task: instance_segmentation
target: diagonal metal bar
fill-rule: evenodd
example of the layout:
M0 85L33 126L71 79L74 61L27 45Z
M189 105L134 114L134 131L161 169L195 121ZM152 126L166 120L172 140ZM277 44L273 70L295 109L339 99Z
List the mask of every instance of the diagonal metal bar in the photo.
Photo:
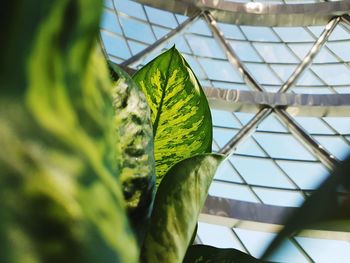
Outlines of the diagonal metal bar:
M274 112L275 112L278 118L286 124L293 135L305 145L308 149L310 151L330 170L333 170L335 166L339 161L321 145L306 132L286 111L278 108L274 108Z
M146 48L137 54L120 64L120 66L125 67L129 66L138 61L143 59L144 58L163 44L182 33L190 25L200 17L201 11L197 11L194 15L190 17L182 23L179 26L172 30L161 38L156 41L151 45Z
M344 15L341 17L341 21L345 24L350 28L350 15Z
M227 57L230 63L236 68L237 68L239 73L243 79L249 86L258 91L264 91L264 89L263 89L249 72L239 58L225 38L223 34L218 27L217 23L213 16L207 11L206 11L202 14L210 28L213 33L214 36L219 43Z
M248 138L256 129L259 124L265 118L272 112L272 108L266 107L267 108L262 108L250 121L231 139L219 152L227 156L227 158L233 154L237 147L240 142L244 141L244 139Z
M218 42L224 51L229 61L238 71L244 81L251 87L255 90L262 92L264 90L258 83L246 68L225 38L223 34L218 27L216 20L213 17L207 10L201 14L205 19L215 38ZM227 144L222 147L219 152L226 155L226 158L230 157L236 149L239 143L243 142L247 138L256 130L257 125L263 121L267 116L271 114L272 108L268 107L264 107L234 136Z
M316 55L318 54L320 50L327 40L329 36L333 31L336 26L339 22L341 17L337 17L331 20L330 20L328 24L326 25L324 30L312 47L303 60L298 66L289 78L282 86L279 90L278 92L285 92L295 84L305 70L311 63Z

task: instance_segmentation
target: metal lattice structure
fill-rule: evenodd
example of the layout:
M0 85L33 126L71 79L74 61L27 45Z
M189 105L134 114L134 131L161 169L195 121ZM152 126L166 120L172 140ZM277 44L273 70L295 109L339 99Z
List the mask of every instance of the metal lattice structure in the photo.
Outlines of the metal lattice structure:
M132 71L144 65L160 52L175 43L193 69L205 90L211 106L214 124L214 149L229 156L217 174L210 190L210 194L200 218L204 227L229 231L231 246L256 256L260 254L246 237L250 235L260 236L253 231L266 231L273 235L281 226L285 217L309 195L350 149L350 53L346 51L350 46L350 1L273 1L266 3L244 1L202 0L162 1L148 0L124 1L106 1L100 35L105 54L108 59ZM308 242L342 242L338 247L350 248L350 234L346 232L308 230L287 241L287 246L295 255L286 258L286 262L320 262ZM344 259L349 260L350 254L345 254Z

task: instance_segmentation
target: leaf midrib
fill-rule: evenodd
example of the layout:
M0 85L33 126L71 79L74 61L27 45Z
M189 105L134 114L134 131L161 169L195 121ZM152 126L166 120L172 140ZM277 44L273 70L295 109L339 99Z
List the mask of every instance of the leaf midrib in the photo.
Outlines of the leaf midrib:
M166 88L168 84L169 76L170 65L172 62L173 56L175 51L172 49L171 55L167 68L165 82L164 89L162 89L162 94L156 117L153 126L153 135L155 139L159 123L160 116L162 112L162 109L164 100L166 93Z

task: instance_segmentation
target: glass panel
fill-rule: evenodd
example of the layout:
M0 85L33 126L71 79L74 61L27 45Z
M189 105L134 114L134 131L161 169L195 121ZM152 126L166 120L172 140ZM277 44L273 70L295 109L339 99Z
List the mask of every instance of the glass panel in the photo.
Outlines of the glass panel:
M195 55L206 57L212 57L216 58L225 59L226 57L223 52L220 48L215 39L201 36L197 35L187 35L186 38L187 39L189 44Z
M322 47L318 54L316 56L313 61L313 63L333 63L338 62L338 59L334 57L334 55L330 52L328 48L324 47Z
M227 181L230 182L243 183L243 181L242 180L234 169L230 161L226 160L220 165L215 175L214 179L219 180Z
M230 24L222 23L218 23L219 28L223 33L225 37L225 38L232 39L241 40L245 40L245 38L241 31L240 30L238 26Z
M198 60L194 57L189 55L183 54L183 55L193 71L198 79L207 79L207 76L203 70L202 66L198 63Z
M225 227L206 223L200 222L198 222L198 226L197 235L198 233L200 239L203 243L204 244L217 247L220 248L234 248L242 251L245 252L244 248L242 246L230 228Z
M276 161L277 163L288 175L301 189L309 190L310 189L315 189L329 176L329 172L321 163L294 161Z
M253 44L257 50L267 63L298 63L299 61L290 51L286 46L287 45L276 43L255 43Z
M275 27L274 30L284 42L313 42L315 41L308 31L301 27Z
M120 26L115 13L109 10L105 9L104 9L100 26L102 28L115 33L120 34L122 33Z
M139 4L133 1L125 0L114 0L114 2L115 6L118 11L133 17L138 18L143 20L147 20L143 9L141 4Z
M200 58L199 60L209 78L210 79L217 80L221 80L235 82L239 82L243 83L243 81L239 74L235 71L237 70L233 68L229 62L225 61Z
M346 263L350 262L350 243L346 241L331 240L323 239L319 239L304 237L295 237L295 239L303 248L315 262L324 263L333 262L342 263Z
M267 156L260 146L259 146L253 138L249 137L239 144L235 152L237 154L247 155L252 156L256 156L265 157Z
M246 125L254 116L256 114L252 113L240 112L235 112L234 114L242 124L242 125Z
M350 117L324 117L323 119L330 125L338 132L341 134L350 134Z
M348 52L349 45L350 45L349 41L344 41L346 42L330 42L325 45L334 53L343 60L343 61L348 62L350 61L350 52Z
M337 158L341 160L343 160L346 158L350 151L350 147L344 139L340 136L314 136L315 139L331 153Z
M252 192L247 186L237 185L231 184L233 183L228 183L213 181L209 189L209 195L226 198L230 199L237 200L252 202L258 202L258 200Z
M234 228L234 230L240 239L252 255L258 258L262 255L264 251L272 240L275 238L276 234L272 233L244 229L238 228ZM308 262L296 247L289 240L285 240L281 245L281 246L277 253L268 258L269 262L282 262L291 263Z
M315 157L308 152L292 135L288 134L272 134L262 133L256 132L253 136L271 157L276 158L294 159L303 160L315 160Z
M262 84L272 85L276 84L279 85L283 84L281 82L266 64L258 64L246 63L246 65L250 73L255 77L258 82Z
M232 83L216 81L212 81L213 87L221 88L226 89L244 90L252 90L246 84L240 83Z
M338 24L338 25L334 30L330 36L328 40L331 41L344 40L348 40L350 36L349 37L349 32L342 24Z
M156 26L152 26L152 28L155 34L157 39L160 39L161 38L171 31L172 30Z
M288 44L288 46L297 56L300 60L303 60L304 58L310 50L312 48L313 44L313 43L294 43L292 44Z
M233 115L231 112L219 110L211 109L211 112L213 124L215 126L227 127L232 128L240 128L241 126L237 120Z
M144 42L145 43L152 44L155 40L155 38L151 29L149 25L146 24L133 19L123 17L119 17L120 21L125 33L127 37Z
M288 180L283 172L276 166L274 162L269 159L249 157L234 156L230 159L237 170L244 178L248 184L267 186L276 187L291 188L295 188L292 183Z
M242 61L257 62L261 62L262 60L259 56L258 54L249 42L241 41L236 41L230 40L229 43L237 55Z
M228 129L224 128L220 128L214 127L213 130L213 138L216 142L220 148L224 146L237 132L237 130Z
M294 118L308 133L313 134L334 134L334 133L320 118L310 117L294 117Z
M212 34L206 23L203 19L198 19L188 28L188 32L194 33L195 34L199 34L209 36L213 35Z
M248 39L248 40L255 41L277 42L281 42L280 41L276 35L272 30L271 28L267 27L244 26L243 26L240 26L241 29Z
M119 57L120 58L126 59L130 57L131 55L129 52L129 50L125 41L122 37L113 34L105 31L101 31L101 36L103 43L104 46L108 53L108 54Z
M312 72L309 69L302 73L302 74L300 78L297 82L297 85L303 86L301 85L310 86L314 86L318 85L322 86L326 85Z
M267 189L254 187L253 189L254 191L265 204L280 206L289 207L299 207L304 202L304 198L300 192L294 191L281 190L273 189Z
M133 41L128 41L128 43L133 54L134 55L140 52L146 48L147 46L143 44Z
M312 70L322 79L329 85L343 85L350 84L350 72L349 68L342 64L337 64L335 65L314 65L312 66Z
M150 22L167 27L174 28L178 25L176 20L173 14L169 12L157 9L151 7L145 6L145 9L148 16Z
M281 78L283 82L287 81L294 71L297 65L280 65L276 64L278 65L271 65L272 68L277 75Z
M266 131L283 132L288 132L288 131L284 125L276 118L274 114L271 114L267 117L258 125L257 130L258 131Z

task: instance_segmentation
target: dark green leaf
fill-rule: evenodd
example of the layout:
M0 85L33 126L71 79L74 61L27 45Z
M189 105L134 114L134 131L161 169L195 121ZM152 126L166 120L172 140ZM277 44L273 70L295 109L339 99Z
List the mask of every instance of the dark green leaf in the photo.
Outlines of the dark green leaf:
M177 50L172 48L159 56L144 67L133 76L133 78L145 94L151 109L151 114L153 126L155 158L156 164L157 186L169 168L178 162L193 155L207 152L211 152L212 136L212 128L210 111L206 97L191 69Z
M289 237L302 229L309 228L323 229L328 228L328 230L349 231L350 209L350 196L348 192L343 191L350 188L350 179L349 175L350 167L350 157L346 161L342 162L324 182L304 203L299 209L287 219L285 226L272 242L265 252L263 258L266 258L279 248L284 239ZM342 195L338 192L342 190Z
M0 82L0 249L0 262L137 262L138 256L136 242L127 220L122 191L119 181L115 158L116 151L115 146L117 140L114 131L113 123L112 88L102 54L94 50L102 6L102 1L89 0L79 1L54 0L50 1L35 1L29 5L28 1L11 1L11 13L16 15L12 20L10 35L6 45L15 44L16 49L6 46L8 68L5 82ZM16 60L18 51L21 59Z
M153 134L149 108L143 92L139 89L134 81L121 69L116 65L110 64L113 70L120 77L115 84L113 92L113 103L116 112L115 117L115 129L118 134L118 137L122 138L116 146L121 154L117 158L119 166L124 195L129 213L132 219L134 224L144 224L144 221L149 217L153 202L155 190L155 169L153 145Z
M206 199L209 186L220 162L225 158L221 155L213 154L200 154L184 160L176 164L170 169L160 185L156 195L153 212L151 218L150 230L147 234L142 251L142 259L146 262L150 263L163 262L182 262L196 225L198 216Z
M184 263L256 263L263 262L259 260L238 250L234 249L230 249L216 248L211 246L201 245L194 245L190 246L183 262Z

